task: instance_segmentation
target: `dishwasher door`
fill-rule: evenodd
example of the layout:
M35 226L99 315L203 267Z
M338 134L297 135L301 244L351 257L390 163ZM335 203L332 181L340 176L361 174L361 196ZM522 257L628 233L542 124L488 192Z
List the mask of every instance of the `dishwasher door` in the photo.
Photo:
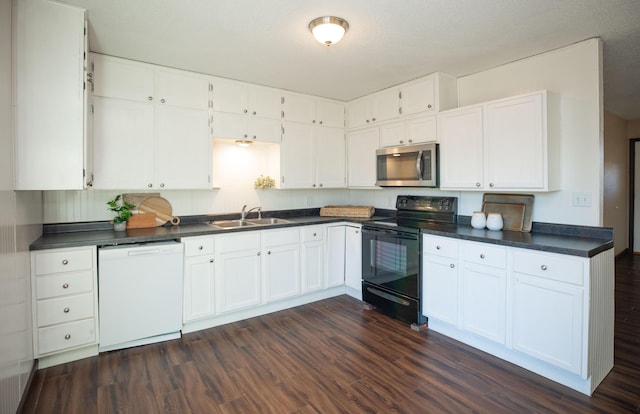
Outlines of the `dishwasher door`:
M183 244L176 242L163 242L99 248L98 257L99 303L99 329L100 333L99 350L104 351L124 348L178 338L182 327L183 265Z

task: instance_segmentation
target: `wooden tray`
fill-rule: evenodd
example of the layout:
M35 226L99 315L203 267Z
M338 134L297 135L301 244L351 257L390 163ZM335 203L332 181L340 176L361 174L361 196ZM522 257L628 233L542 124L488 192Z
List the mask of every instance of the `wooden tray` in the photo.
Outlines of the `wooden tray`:
M483 212L488 215L490 213L501 213L503 220L503 230L523 231L524 216L525 210L525 204L495 203L484 203L483 208Z
M491 205L496 204L519 205L524 205L524 210L521 228L517 230L524 232L530 232L532 225L532 216L534 199L534 195L524 194L512 194L490 193L485 193L483 196L483 211L485 211L485 204L489 203ZM515 226L512 220L517 220L510 217L510 226ZM518 212L513 212L514 207L512 206L510 211L517 216ZM508 206L500 206L492 208L508 208ZM507 229L506 222L504 228ZM521 207L517 207L518 211ZM503 221L505 219L503 214Z

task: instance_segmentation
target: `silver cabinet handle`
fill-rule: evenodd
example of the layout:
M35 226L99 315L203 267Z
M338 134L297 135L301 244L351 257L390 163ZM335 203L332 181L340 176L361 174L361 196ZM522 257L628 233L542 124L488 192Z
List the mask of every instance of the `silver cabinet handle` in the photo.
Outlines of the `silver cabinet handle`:
M476 187L480 187L481 185L478 181L475 185Z
M245 114L249 112L248 111L247 109L243 109L245 110L243 111Z
M480 258L483 259L485 258L485 254L483 252L481 255L480 253Z
M545 271L547 270L547 266L543 264L542 266L541 264L541 270Z
M67 259L65 259L62 261L62 265L67 265L69 263Z
M314 123L315 125L316 121L315 118L313 121L312 119L312 123Z
M438 244L436 247L436 250L440 250L441 248L440 244L439 246Z
M152 186L152 183L149 183L148 186L148 188L152 188L153 184Z
M267 254L270 255L271 253L271 251L268 251Z
M198 250L203 250L203 246L201 244L199 247L198 245Z
M211 257L209 260L210 263L213 263L214 261L213 257L212 259Z
M372 117L372 121L374 121L375 123L376 119L375 116L373 119Z
M163 97L161 100L161 103L165 103L165 99Z
M70 308L66 307L63 309L64 314L65 313L69 313L70 312Z
M319 124L322 125L323 123L323 121L320 121Z
M259 252L258 251L257 256L260 256L261 254L261 252Z
M414 141L411 139L409 139L408 142L411 143Z
M455 264L450 264L450 268L453 268L451 269L455 268Z
M153 97L152 96L148 96L148 99L147 97L148 101L152 101L153 99Z
M164 182L163 184L162 182L160 185L161 188L164 188L165 186Z
M405 142L402 140L400 140L399 143L402 144Z
M258 113L255 111L253 111L252 114L255 115Z
M358 234L359 232L359 230L356 230L355 233Z
M430 105L429 103L427 106L428 109L431 109L432 107L431 103Z
M70 334L66 334L64 338L65 340L69 340L71 337L71 335Z
M64 290L65 289L69 288L69 284L68 283L64 283L62 286Z
M490 183L489 185L490 187L494 187L494 183Z

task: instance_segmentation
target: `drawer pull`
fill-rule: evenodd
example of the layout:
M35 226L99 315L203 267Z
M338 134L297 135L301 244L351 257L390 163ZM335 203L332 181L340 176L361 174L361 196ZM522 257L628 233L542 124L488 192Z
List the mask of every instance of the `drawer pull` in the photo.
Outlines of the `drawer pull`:
M67 265L69 263L67 259L65 259L62 261L62 265Z
M543 264L542 266L541 264L541 270L545 271L546 269L547 271L547 266Z
M214 261L213 257L212 259L211 257L209 260L210 263L213 263Z
M64 283L62 286L64 290L65 289L69 288L69 284L68 283Z
M198 250L203 250L203 246L201 244L199 247L198 245Z
M66 334L64 338L66 339L64 340L68 340L72 337L71 336L70 334Z
M436 247L436 250L440 250L441 248L440 244L439 246L438 244Z
M317 235L317 233L313 233L313 237L316 237Z
M64 314L65 313L69 313L70 312L70 308L67 307L63 309Z
M486 257L484 253L482 253L481 255L480 253L480 258L483 259Z
M453 268L451 269L455 268L455 264L451 263L453 264L450 264L450 268Z

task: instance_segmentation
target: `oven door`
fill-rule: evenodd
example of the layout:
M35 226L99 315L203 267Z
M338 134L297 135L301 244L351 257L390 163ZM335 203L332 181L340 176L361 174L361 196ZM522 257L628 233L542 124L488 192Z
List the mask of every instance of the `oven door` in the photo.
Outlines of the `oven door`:
M362 230L362 262L363 282L382 287L389 291L397 293L415 299L419 299L419 234L409 233L388 229L372 229L365 226Z

